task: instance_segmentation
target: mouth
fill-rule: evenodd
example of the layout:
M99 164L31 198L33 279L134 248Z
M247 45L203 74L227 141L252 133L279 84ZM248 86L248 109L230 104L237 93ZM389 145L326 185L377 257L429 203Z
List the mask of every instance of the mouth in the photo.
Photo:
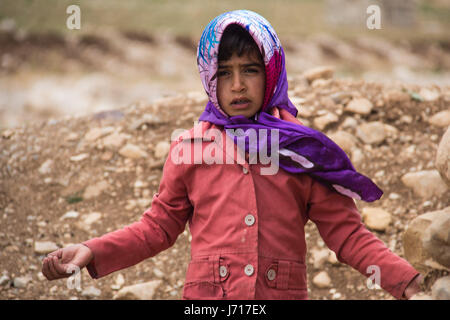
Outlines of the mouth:
M233 108L238 109L243 109L248 107L251 101L251 100L248 99L244 97L240 97L242 98L237 98L233 100L232 99L231 105Z

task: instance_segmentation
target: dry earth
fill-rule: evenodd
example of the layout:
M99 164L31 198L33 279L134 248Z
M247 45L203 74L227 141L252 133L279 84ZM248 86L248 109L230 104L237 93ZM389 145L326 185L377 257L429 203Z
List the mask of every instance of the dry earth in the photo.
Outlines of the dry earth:
M112 299L118 287L112 288L121 274L125 280L123 286L159 279L163 281L154 294L154 299L180 299L190 248L188 229L183 233L172 248L131 268L117 272L98 280L92 280L86 271L82 271L82 290L92 286L102 291L97 295L66 288L66 280L46 281L40 274L42 255L36 253L33 246L36 241L51 241L60 247L79 242L117 229L138 220L158 188L163 161L155 156L155 147L160 142L170 142L170 134L177 128L190 128L203 110L205 101L201 93L181 95L150 104L138 103L117 110L55 120L37 122L4 130L0 139L0 273L9 277L11 281L0 286L0 299ZM296 77L290 81L291 95L300 112L298 117L307 125L331 135L338 130L345 131L355 138L351 153L356 169L374 180L384 191L383 197L375 203L356 202L360 211L365 207L380 207L391 213L392 221L384 232L372 231L396 254L403 256L402 234L410 221L418 215L449 206L450 192L424 199L417 196L401 182L401 177L408 172L433 169L438 144L447 127L429 123L433 115L449 109L450 87L431 86L428 91L416 85L396 85L372 82L332 79L320 79L310 84L302 77ZM364 276L346 265L326 263L317 270L313 264L311 251L325 247L313 223L306 225L308 250L308 278L310 299L394 299L382 290L368 290ZM378 121L386 125L386 136L380 142L369 144L362 141L355 132L360 124ZM374 106L368 114L353 113L345 108L352 98L367 98ZM137 159L125 158L118 151L126 142L136 145L149 156ZM316 287L312 282L314 276L323 269L331 277L331 287L322 289ZM29 275L31 280L22 288L14 287L13 279ZM101 213L101 217L90 225L83 223L83 217L95 212ZM94 128L103 128L105 136L94 138L87 133ZM317 119L330 113L337 117L323 126ZM121 139L105 140L106 134L122 133ZM60 219L69 211L78 211L79 217Z

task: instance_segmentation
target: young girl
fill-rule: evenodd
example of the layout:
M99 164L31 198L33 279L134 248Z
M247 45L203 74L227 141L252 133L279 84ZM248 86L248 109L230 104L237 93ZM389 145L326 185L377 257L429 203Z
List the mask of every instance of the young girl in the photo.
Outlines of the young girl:
M204 87L209 97L209 101L196 126L173 141L165 164L159 190L154 196L151 207L143 215L141 220L124 228L73 246L57 250L44 259L42 272L50 280L69 277L74 264L80 268L86 267L92 278L100 278L113 272L136 264L170 247L188 222L192 236L191 254L182 299L307 299L305 223L310 219L314 222L328 247L335 252L338 260L351 266L368 277L368 266L378 266L380 286L398 299L408 298L419 291L421 276L408 262L394 254L377 238L365 228L352 198L373 201L381 197L382 191L369 179L356 171L343 150L321 133L304 126L296 119L297 109L289 100L284 53L276 33L267 20L252 11L239 10L221 14L210 22L204 31L199 42L197 62ZM272 163L254 160L264 151L271 156ZM257 139L250 139L250 131Z

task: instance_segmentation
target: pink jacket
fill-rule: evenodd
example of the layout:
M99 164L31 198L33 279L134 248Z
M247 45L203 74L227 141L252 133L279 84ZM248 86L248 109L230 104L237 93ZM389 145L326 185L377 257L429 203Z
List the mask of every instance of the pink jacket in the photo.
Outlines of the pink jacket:
M207 129L216 127L208 122L201 122L173 143L165 164L159 190L154 196L151 207L143 213L141 220L124 228L84 242L93 252L95 258L87 267L92 278L99 278L113 272L136 264L172 246L188 221L192 236L191 249L191 259L187 271L182 299L307 299L306 245L304 227L309 219L314 222L327 246L336 253L338 260L351 266L367 277L367 266L376 265L380 268L381 287L400 300L407 285L418 273L409 263L392 252L377 238L365 228L353 199L340 194L316 181L306 174L294 175L280 169L276 175L260 175L261 164L249 164L237 154L228 154L223 142L218 142L224 157L235 160L232 164L175 164L172 160L173 149L187 142L191 148L192 161L195 154L192 141L203 138L202 150L215 143L214 139L206 137ZM229 139L222 130L222 141Z

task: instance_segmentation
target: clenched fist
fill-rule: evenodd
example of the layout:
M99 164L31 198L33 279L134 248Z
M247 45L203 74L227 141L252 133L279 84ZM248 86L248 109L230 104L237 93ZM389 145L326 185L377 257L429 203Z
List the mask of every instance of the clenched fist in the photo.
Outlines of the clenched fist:
M94 256L91 250L86 246L82 244L76 244L55 251L48 254L46 258L45 257L43 261L42 272L48 280L53 280L70 277L74 268L79 268L80 270L90 263Z

